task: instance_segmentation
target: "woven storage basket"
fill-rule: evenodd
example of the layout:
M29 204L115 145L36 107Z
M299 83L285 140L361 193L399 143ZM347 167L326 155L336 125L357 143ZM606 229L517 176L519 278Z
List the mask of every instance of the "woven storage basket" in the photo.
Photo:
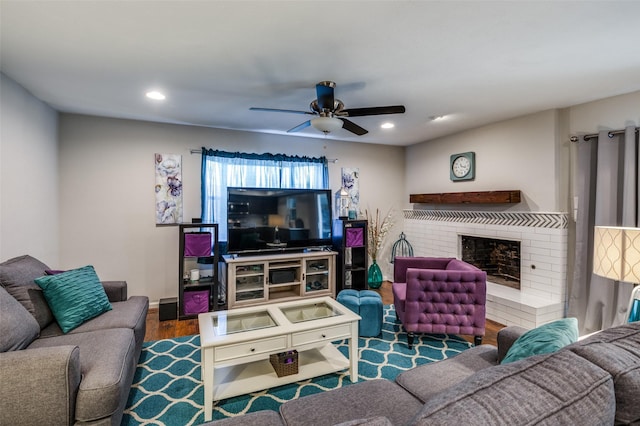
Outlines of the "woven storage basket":
M270 355L270 362L274 369L278 377L286 376L298 373L298 352L295 350L286 352L278 353Z

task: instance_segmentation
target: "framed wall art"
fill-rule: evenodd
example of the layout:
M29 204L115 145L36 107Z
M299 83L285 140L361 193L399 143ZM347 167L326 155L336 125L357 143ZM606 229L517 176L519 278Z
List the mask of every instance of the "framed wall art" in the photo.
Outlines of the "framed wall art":
M350 203L349 207L349 211L354 211L356 215L359 213L359 168L341 168L342 178L342 187L349 193Z
M182 185L181 162L181 155L175 154L155 154L155 194L156 224L177 224L182 222L183 212Z

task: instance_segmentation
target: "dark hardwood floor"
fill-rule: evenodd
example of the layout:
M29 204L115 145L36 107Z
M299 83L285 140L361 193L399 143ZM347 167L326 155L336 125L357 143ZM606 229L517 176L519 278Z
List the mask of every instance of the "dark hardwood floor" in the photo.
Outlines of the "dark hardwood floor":
M188 335L198 334L199 332L197 319L187 320L179 320L159 321L158 314L158 309L150 309L147 318L145 341L149 341L176 337ZM486 326L486 333L483 339L483 343L496 345L497 332L505 326L487 319ZM380 293L382 298L383 304L389 304L393 303L393 296L391 290L391 282L385 282L380 289L375 291ZM470 342L473 342L473 336L461 336Z

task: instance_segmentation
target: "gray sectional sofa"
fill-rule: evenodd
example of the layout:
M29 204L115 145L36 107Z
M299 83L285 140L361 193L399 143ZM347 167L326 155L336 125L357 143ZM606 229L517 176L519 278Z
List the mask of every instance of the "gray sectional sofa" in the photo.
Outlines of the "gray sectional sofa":
M334 390L304 397L284 403L279 411L263 411L209 423L217 426L260 425L459 425L587 425L640 424L640 322L609 329L567 346L554 353L533 356L507 364L500 364L512 343L527 330L519 327L507 327L498 334L498 347L487 345L477 346L446 360L417 367L400 374L395 381L379 380L366 381Z
M123 281L102 282L112 309L87 321L65 334L61 330L34 279L45 275L46 265L31 256L23 256L0 263L0 425L119 425L122 417L143 343L149 302L147 297L137 296L127 297L127 284Z

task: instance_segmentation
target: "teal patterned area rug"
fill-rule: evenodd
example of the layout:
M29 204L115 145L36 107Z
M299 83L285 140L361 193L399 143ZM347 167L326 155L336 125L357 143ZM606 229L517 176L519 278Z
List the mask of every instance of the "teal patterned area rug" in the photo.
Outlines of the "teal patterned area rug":
M201 382L199 335L148 342L144 345L121 425L162 425L173 426L196 425L204 423L204 391ZM406 334L396 321L393 305L385 305L382 336L371 338L359 338L359 381L381 378L392 380L400 373L419 365L448 358L469 348L471 344L456 335L417 335L414 350L407 349ZM265 409L277 410L280 405L288 400L345 386L351 384L347 370L341 372L215 402L213 420ZM339 350L346 356L348 352L348 341L340 341L335 343Z

